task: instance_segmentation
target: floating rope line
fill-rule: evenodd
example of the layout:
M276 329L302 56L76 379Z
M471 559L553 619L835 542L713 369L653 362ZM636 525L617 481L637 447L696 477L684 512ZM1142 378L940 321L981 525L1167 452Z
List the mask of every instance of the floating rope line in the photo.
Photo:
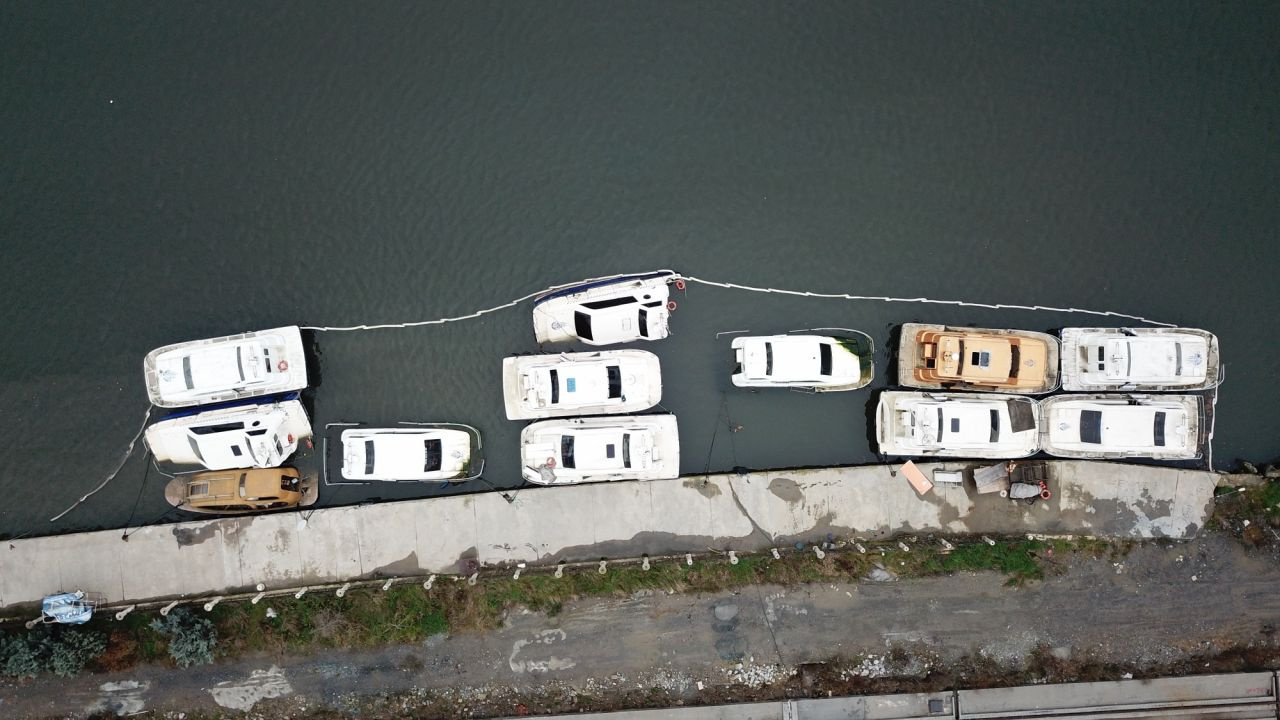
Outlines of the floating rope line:
M584 283L603 281L632 275L636 273L624 273L555 285L526 295L512 301L464 315L427 320L401 323L337 327L333 326L302 326L300 329L323 332L343 332L365 330L408 328L443 324L477 318L481 316L513 307L523 302L544 294Z
M123 457L113 471L96 487L81 497L64 511L53 517L49 521L54 522L64 516L108 484L120 471L131 456L138 439L143 435L153 407L148 406L140 428L130 442Z
M867 301L932 304L1002 310L1006 309L1086 314L1098 316L1123 318L1157 326L1170 327L1178 327L1174 324L1161 322L1134 315L1111 311L1103 311L1075 308L1066 308L1036 305L1032 306L1000 303L994 304L971 302L956 300L943 300L920 297L914 298L907 298L884 296L866 296L837 293L824 293L752 286L704 279L685 275L680 276L684 281L727 289L825 299L839 299L857 301Z
M719 288L808 298L895 303L909 303L943 305L999 310L1018 310L1081 314L1130 320L1154 326L1173 327L1178 325L1152 320L1141 316L1118 312L1048 306L1001 303L984 303L945 299L853 295L844 293L830 293L761 287L711 280L673 273L672 278ZM523 296L505 303L463 315L411 322L347 326L302 326L301 329L322 332L343 332L385 329L398 329L438 325L472 319L510 308L541 295L584 283L603 281L638 274L623 273L556 285ZM674 272L669 270L653 272Z

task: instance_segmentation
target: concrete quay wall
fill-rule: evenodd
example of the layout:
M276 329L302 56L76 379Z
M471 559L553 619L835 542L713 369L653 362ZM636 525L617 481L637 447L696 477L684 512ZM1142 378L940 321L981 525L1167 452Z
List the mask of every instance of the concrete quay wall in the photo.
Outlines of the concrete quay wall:
M751 552L834 536L870 538L916 533L1017 535L1028 533L1130 538L1189 538L1198 533L1210 515L1216 475L1212 472L1082 461L1051 461L1052 499L1030 505L976 492L971 485L938 484L922 497L889 465L693 476L667 481L609 483L522 489L509 502L497 492L161 525L135 530L124 543L118 530L14 540L0 548L0 616L28 613L46 594L79 589L101 594L110 605L254 592L259 583L269 592L357 580L453 573L472 567L571 562L731 550ZM977 463L922 463L921 470L972 468Z

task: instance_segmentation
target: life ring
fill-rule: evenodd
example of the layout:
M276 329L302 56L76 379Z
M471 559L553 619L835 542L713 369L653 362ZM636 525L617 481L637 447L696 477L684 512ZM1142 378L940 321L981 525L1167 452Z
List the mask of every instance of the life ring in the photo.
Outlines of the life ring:
M554 457L549 457L546 459L545 466L549 469L554 469L556 466L556 461Z
M289 369L289 364L287 360L280 360L277 364L277 370L281 372L285 372Z
M291 433L287 435L287 444L292 444L294 441L294 437Z
M679 291L684 291L686 288L686 282L682 279L676 279L674 282L675 289Z
M669 312L673 312L677 309L678 305L675 300L671 300L666 303L666 308Z
M1052 497L1052 493L1047 489L1042 489L1039 497L1043 500L1048 500Z

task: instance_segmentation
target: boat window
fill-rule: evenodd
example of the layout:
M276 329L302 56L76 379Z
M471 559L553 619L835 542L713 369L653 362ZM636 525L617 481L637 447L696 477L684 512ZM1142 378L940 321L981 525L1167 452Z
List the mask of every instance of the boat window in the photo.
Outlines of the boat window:
M631 468L630 447L630 433L624 433L622 438L623 460L623 466L627 468Z
M190 356L183 356L182 361L184 381L185 385L188 390L194 389L194 384L192 376L191 364L191 360Z
M1155 412L1154 423L1154 444L1159 447L1163 447L1166 443L1165 434L1165 429L1166 413L1161 411Z
M773 358L772 343L767 342L765 343L766 359L766 364L765 375L773 375Z
M647 322L647 309L641 308L638 312L638 329L641 337L649 337Z
M264 428L260 428L255 430L250 430L246 432L246 435L253 437L254 436L260 436L266 434L267 430Z
M576 463L574 455L574 437L571 435L563 435L561 438L561 463L565 468L576 469Z
M365 475L371 475L374 473L375 459L375 444L373 440L367 440L364 442L365 448Z
M219 424L191 427L191 432L197 435L206 435L218 433L243 430L245 427L243 422L232 422Z
M277 455L283 457L284 453L284 449L282 445L278 436L275 436L274 439Z
M280 488L283 491L295 491L296 489L297 482L296 478L286 475L281 475Z
M263 348L263 360L268 374L274 372L274 369L271 360L271 356L269 348Z
M1101 411L1085 410L1080 412L1080 440L1085 443L1097 444L1101 444L1102 415Z
M944 422L943 411L940 406L937 410L937 417L938 439L941 442L944 429Z
M242 457L243 452L239 445L233 443L230 447L232 454L236 457Z
M612 298L582 303L583 307L593 310L598 310L630 304L637 302L634 296Z
M832 375L832 346L826 343L820 343L820 374L826 376Z
M606 370L608 381L608 397L611 399L620 399L622 396L622 385L620 367L615 365L606 366Z
M201 464L205 464L203 457L195 438L188 436L189 445L193 453Z
M238 487L238 491L239 497L244 498L246 497L246 487L247 473L243 473L239 476Z
M616 448L615 444L611 443L607 443L605 446L605 454L607 459L613 459L616 455Z
M997 443L1000 437L1000 419L998 410L994 409L989 410L990 416L990 434L989 439L991 443Z
M579 311L575 311L574 316L575 332L579 338L586 340L592 340L593 338L591 327L591 317L585 313Z
M428 439L424 441L425 457L424 472L433 472L441 469L443 460L442 449L442 441L439 439Z
M971 366L975 366L985 368L989 367L990 363L990 353L987 351L973 351L971 354L971 358L970 362Z
M188 488L188 498L198 498L208 495L209 485L207 482L199 482L197 483L192 483Z
M663 304L661 300L654 300L654 301L643 303L644 307L661 307Z
M961 424L959 418L950 418L950 432L956 434L960 432Z
M245 380L244 366L243 361L243 351L241 346L236 346L236 357L237 367L241 383Z
M1020 347L1017 343L1010 347L1010 366L1009 377L1012 379L1018 377L1019 369L1021 364L1020 357Z
M551 404L558 404L560 391L559 388L559 372L555 369L551 369L549 373L551 389Z
M1175 370L1175 376L1182 376L1182 343L1178 342L1175 342L1176 361Z

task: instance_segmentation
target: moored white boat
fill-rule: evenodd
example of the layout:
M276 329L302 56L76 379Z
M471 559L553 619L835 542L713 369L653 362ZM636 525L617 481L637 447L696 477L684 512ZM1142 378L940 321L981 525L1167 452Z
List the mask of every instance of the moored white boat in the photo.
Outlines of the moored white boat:
M1038 403L1034 399L987 393L939 393L887 391L881 394L876 415L877 440L880 454L913 457L954 457L1008 459L1027 457L1038 450Z
M157 460L178 465L200 466L210 470L256 467L267 468L279 466L296 450L300 441L310 436L312 431L304 407L295 395L284 399L259 403L246 403L214 409L180 414L150 425L144 433L145 443Z
M1044 452L1060 457L1092 459L1149 458L1173 460L1200 458L1203 427L1203 399L1196 395L1060 395L1041 402L1041 444Z
M546 420L530 424L521 433L522 475L528 482L553 485L619 480L651 480L676 478L679 474L679 440L676 416L668 414Z
M656 355L642 350L614 350L608 351L532 355L508 357L503 360L503 388L507 419L524 419L638 412L654 406L661 400L662 384L660 361Z
M669 282L680 282L673 271L664 271L618 276L587 281L555 289L534 298L533 317L536 340L541 344L578 340L589 345L605 345L642 340L657 340L669 336L668 319L676 304L669 299Z
M1203 390L1214 387L1222 380L1218 341L1213 334L1203 330L1184 328L1064 328L1062 332L1062 388L1071 391L1127 391L1150 392Z
M902 326L898 352L898 383L903 386L935 390L965 390L1025 394L1042 394L1051 392L1059 386L1059 343L1056 337L1044 333L1020 330L959 327L914 323L909 323Z
M260 469L237 469L180 475L171 479L164 489L165 500L179 509L196 513L235 515L311 506L318 500L318 483L313 477L303 477L294 467Z
M866 386L873 377L873 344L869 336L860 332L852 336L788 335L735 337L731 345L736 363L731 382L737 387L777 387L806 389L816 392L828 392L854 390Z
M307 371L300 331L296 325L221 337L177 343L152 350L144 360L144 376L151 403L161 407L179 407L217 403L302 389L307 386Z
M394 427L350 427L341 433L342 461L341 473L344 480L350 482L391 481L420 482L460 482L474 479L482 473L484 465L479 431L468 425L449 423L424 423Z

